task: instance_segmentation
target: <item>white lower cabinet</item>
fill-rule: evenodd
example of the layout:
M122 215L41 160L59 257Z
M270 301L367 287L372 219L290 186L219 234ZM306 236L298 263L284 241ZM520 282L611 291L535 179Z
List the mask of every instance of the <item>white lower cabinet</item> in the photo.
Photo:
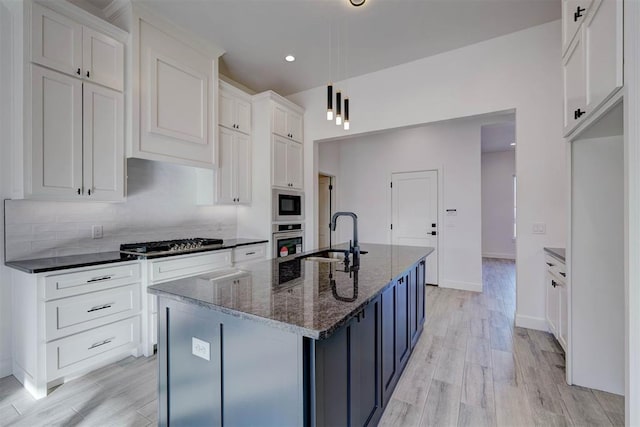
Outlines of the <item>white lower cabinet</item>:
M45 397L50 387L117 360L132 355L137 356L141 347L141 323L140 266L138 261L36 274L14 271L12 278L12 305L21 309L13 311L13 374L35 398Z
M255 260L266 259L266 244L262 243L264 244L249 245L237 247L233 249L232 254L232 259L233 263L246 262Z
M549 331L554 335L566 353L567 348L568 332L568 305L567 292L565 263L554 257L547 255L545 257L546 271L545 275L546 299L545 309L547 322Z

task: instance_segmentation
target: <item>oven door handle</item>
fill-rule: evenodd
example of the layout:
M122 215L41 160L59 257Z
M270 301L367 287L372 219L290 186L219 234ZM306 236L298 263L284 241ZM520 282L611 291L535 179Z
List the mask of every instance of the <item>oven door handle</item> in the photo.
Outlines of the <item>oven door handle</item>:
M281 233L273 233L273 237L274 241L279 239L288 238L300 238L304 237L304 233L296 232L285 232Z

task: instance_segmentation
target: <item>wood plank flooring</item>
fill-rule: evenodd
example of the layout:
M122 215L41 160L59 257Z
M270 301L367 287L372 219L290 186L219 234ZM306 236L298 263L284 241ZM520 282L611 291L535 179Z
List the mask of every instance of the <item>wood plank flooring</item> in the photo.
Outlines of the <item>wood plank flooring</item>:
M427 323L416 348L380 422L381 426L487 426L624 425L624 402L622 397L584 388L568 386L564 381L564 359L561 349L550 334L513 327L515 307L515 270L513 262L486 258L483 262L484 290L483 294L431 287L427 287ZM0 425L23 426L63 425L68 426L145 426L157 424L157 368L156 357L148 358L128 358L57 387L46 398L35 401L12 376L0 379Z

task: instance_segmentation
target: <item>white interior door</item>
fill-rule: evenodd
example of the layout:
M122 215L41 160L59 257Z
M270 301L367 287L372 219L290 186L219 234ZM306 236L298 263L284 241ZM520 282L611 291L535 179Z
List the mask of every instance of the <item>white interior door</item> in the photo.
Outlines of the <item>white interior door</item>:
M392 243L396 245L421 246L435 247L435 251L427 258L426 284L438 284L438 192L437 171L422 171L418 172L392 173Z

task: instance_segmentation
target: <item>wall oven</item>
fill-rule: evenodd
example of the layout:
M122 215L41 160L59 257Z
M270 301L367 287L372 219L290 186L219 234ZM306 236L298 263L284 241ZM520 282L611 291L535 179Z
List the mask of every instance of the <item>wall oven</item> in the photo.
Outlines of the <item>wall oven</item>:
M302 192L273 189L273 196L272 204L273 208L273 221L304 221L304 193Z
M294 223L290 224L273 224L273 258L279 258L302 253L304 250L304 231L302 223Z

